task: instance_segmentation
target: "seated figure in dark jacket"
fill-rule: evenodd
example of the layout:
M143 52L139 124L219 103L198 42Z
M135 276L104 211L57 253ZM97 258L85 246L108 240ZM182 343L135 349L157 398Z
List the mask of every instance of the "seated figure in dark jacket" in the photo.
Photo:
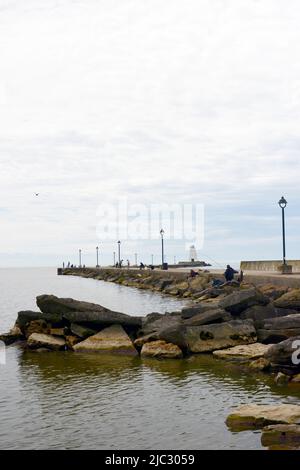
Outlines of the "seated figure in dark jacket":
M227 265L227 268L225 272L224 271L224 275L227 283L228 282L229 282L233 280L234 278L234 274L238 273L239 272L235 270L229 265Z

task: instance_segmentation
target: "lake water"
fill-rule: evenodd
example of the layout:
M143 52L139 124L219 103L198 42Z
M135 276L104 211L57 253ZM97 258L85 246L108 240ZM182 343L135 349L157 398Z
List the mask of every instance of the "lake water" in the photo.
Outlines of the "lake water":
M181 360L156 360L64 352L42 353L24 352L14 345L6 350L6 365L0 365L0 449L260 449L260 432L231 433L226 427L225 419L234 406L246 403L274 404L279 403L300 403L299 388L277 387L269 376L261 374L248 375L242 368L216 360L207 355ZM177 310L184 304L177 300L149 292L88 279L68 276L57 276L54 268L0 269L0 331L5 332L13 325L18 310L35 309L35 296L46 293L100 303L109 308L131 314L143 315L153 311L161 312Z

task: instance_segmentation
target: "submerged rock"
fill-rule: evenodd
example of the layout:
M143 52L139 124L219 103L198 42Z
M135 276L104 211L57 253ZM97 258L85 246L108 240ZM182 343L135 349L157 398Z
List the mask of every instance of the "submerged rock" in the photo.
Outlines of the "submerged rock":
M258 371L264 371L270 369L271 365L271 364L266 358L262 357L260 358L255 360L250 363L249 366L252 369Z
M141 351L141 356L148 357L163 358L161 359L172 358L176 359L184 357L180 348L176 345L159 340L160 341L155 341L149 342L144 344Z
M218 358L232 360L239 360L243 361L252 360L256 359L263 358L264 354L270 347L270 345L265 345L258 343L255 343L247 345L240 345L227 349L215 351L213 353L214 356Z
M236 408L228 417L226 421L227 426L233 431L237 431L253 429L259 429L272 424L300 424L300 406L286 404L266 406L262 405L251 404L249 405L243 405Z
M241 344L246 344L255 343L257 339L256 336L256 332L252 321L248 320L244 321L238 320L234 320L229 322L224 323L200 326L186 327L185 334L185 341L189 350L194 353L210 352L219 349L223 349Z
M45 348L53 350L61 350L65 349L65 344L66 346L65 340L62 338L54 337L48 334L32 333L29 337L27 341L27 344L29 348L37 349L41 348Z
M285 425L283 424L276 425L271 425L263 428L262 433L261 442L264 447L267 447L277 445L296 446L300 446L300 425L294 424Z
M121 325L113 325L104 329L98 333L88 338L83 341L78 343L73 346L74 351L79 352L87 352L108 353L130 355L138 355L137 351L134 346L131 340Z
M289 376L281 372L279 372L276 376L274 380L274 382L278 385L285 385L289 382L290 378Z

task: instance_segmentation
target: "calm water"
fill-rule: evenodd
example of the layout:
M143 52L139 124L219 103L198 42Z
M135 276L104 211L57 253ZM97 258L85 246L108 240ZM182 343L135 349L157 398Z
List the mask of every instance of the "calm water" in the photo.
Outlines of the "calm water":
M249 449L260 448L260 432L230 433L223 422L233 406L244 403L300 403L299 389L283 388L276 387L267 375L246 375L241 368L204 356L178 361L141 360L134 358L103 356L66 353L26 353L13 346L7 349L7 366L0 365L1 382L0 395L0 445L1 449L162 449L214 449L218 448ZM100 303L107 307L127 313L144 315L152 311L177 310L183 304L175 300L150 293L102 282L74 277L57 276L54 269L1 269L0 274L1 301L0 306L0 330L5 331L13 324L18 310L35 308L35 296L44 293L51 293Z

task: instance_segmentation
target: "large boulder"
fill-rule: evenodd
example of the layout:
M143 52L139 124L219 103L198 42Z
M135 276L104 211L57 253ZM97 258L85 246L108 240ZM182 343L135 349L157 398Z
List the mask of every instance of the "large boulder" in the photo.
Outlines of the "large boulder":
M243 361L255 360L263 357L270 347L270 345L266 345L258 343L254 343L252 344L244 345L240 345L227 349L214 351L213 354L215 357L223 359Z
M257 332L259 341L266 343L277 343L283 341L288 338L300 335L300 314L291 315L280 317L267 319L263 322Z
M239 317L242 319L251 319L253 320L256 327L257 328L262 327L264 320L271 318L274 318L280 316L280 312L276 309L272 303L271 303L267 305L255 305L251 307L250 307L242 312Z
M46 334L36 333L32 333L27 340L27 343L28 347L33 349L46 348L52 350L64 350L66 345L65 340L62 338L54 337L50 335Z
M276 299L274 303L276 307L283 308L289 308L294 309L299 311L300 309L300 289L292 289L286 293L277 299Z
M294 373L300 371L300 364L296 364L300 361L300 336L296 337L290 338L280 343L272 345L266 352L264 355L265 358L270 361L273 367L282 370L289 372L290 371Z
M289 288L284 286L277 286L270 284L265 284L261 286L260 285L259 289L261 292L272 300L276 300L287 292Z
M213 301L202 302L198 304L182 308L181 315L182 319L189 319L193 317L198 314L206 312L208 310L215 310L219 308L219 301L217 300L211 300Z
M108 353L116 354L129 355L135 356L138 355L137 351L134 346L131 340L121 325L117 324L111 326L104 329L98 333L73 346L73 350L77 352L85 352Z
M233 319L230 313L224 310L225 309L213 309L205 310L204 312L200 313L197 314L189 319L187 319L183 321L183 325L188 326L198 326L225 322L229 321Z
M194 353L210 352L215 350L222 349L242 344L248 344L255 343L257 339L255 329L252 321L248 320L243 321L239 320L234 320L229 322L217 324L198 326L186 327L184 334L184 337L188 350Z
M82 301L75 300L70 298L59 298L53 295L42 295L37 297L37 304L43 313L53 314L58 313L62 315L64 319L65 319L72 323L87 323L95 325L106 325L119 324L125 326L140 327L142 323L141 317L130 316L122 313L112 311L100 305Z
M224 309L228 311L234 315L238 315L246 309L255 305L268 305L269 301L268 297L264 296L259 290L254 287L247 289L243 289L237 290L221 300L219 306Z
M251 404L249 405L242 405L235 409L234 412L229 415L226 421L227 426L233 431L237 431L255 429L260 429L266 426L274 424L300 424L300 406L287 404L266 406L262 405Z
M174 314L167 314L163 315L163 314L152 313L148 315L142 319L142 326L140 332L139 330L139 335L142 336L147 335L151 333L158 332L163 329L180 324L182 321L180 311L179 313L175 312Z
M159 340L160 341L154 341L145 343L142 348L141 352L141 356L146 357L152 357L164 359L172 358L175 359L182 358L183 354L180 348L176 345Z

